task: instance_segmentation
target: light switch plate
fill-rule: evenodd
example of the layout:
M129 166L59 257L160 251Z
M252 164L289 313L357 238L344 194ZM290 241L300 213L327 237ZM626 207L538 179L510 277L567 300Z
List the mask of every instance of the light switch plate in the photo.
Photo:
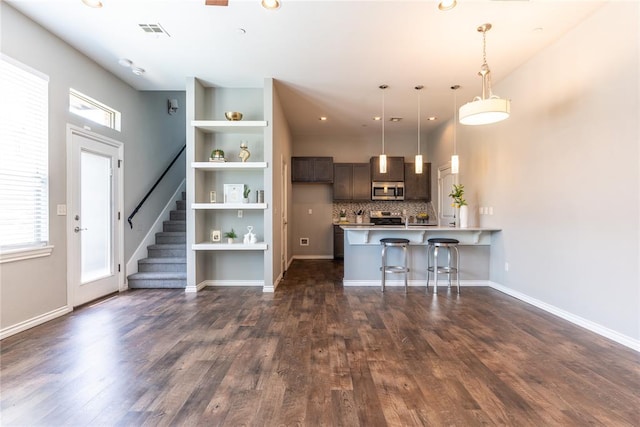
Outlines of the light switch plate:
M60 216L66 216L67 212L67 208L65 204L58 204L57 207L57 215Z

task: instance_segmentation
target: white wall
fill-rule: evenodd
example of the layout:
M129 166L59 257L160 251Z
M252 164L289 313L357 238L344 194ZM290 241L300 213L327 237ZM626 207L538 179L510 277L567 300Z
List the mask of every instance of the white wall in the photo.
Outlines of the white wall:
M66 124L70 123L79 126L88 125L95 132L125 143L124 177L125 181L123 222L183 144L185 124L184 109L174 116L167 115L166 104L168 98L178 98L184 106L184 94L180 92L138 92L65 43L6 4L0 1L0 27L3 53L49 76L49 161L50 183L49 191L50 243L55 246L52 255L48 257L2 264L0 272L1 288L0 331L34 318L67 308L67 277L66 217L56 215L56 204L66 204ZM134 230L125 229L125 261L133 252L159 213L184 177L184 162L180 162L165 179L134 220ZM68 96L70 86L122 112L122 132L117 132L89 122L68 112Z
M640 338L639 213L639 55L639 2L612 2L536 56L494 87L495 94L512 99L512 116L505 122L479 127L458 126L458 150L461 160L460 182L466 186L471 207L493 206L494 216L474 216L481 225L501 227L503 231L493 244L491 254L491 280L509 290L546 304L613 335L619 334L637 343ZM451 127L451 123L430 135L438 142L431 147L429 155L439 165L446 162L451 153Z
M278 84L269 78L269 84L264 85L271 88L272 100L273 154L272 158L273 164L273 171L272 182L273 196L272 200L273 206L272 229L273 227L272 242L272 283L276 283L283 274L282 260L285 256L284 251L282 229L282 221L285 214L288 220L291 216L291 198L292 192L290 176L291 170L290 160L292 147L291 135L278 93ZM291 254L291 231L289 227L287 238L288 253ZM286 188L287 196L285 212L282 207L283 201L283 184ZM286 175L283 174L283 163L286 164ZM285 258L286 263L290 261Z

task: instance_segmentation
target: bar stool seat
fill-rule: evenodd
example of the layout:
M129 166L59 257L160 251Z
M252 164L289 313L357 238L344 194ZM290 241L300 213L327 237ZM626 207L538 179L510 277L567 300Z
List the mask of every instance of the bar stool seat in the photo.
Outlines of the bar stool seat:
M459 267L459 253L458 248L459 240L451 238L433 238L428 239L427 254L428 261L427 276L427 291L428 289L429 279L430 273L434 273L435 278L434 289L434 294L437 294L438 284L438 274L447 274L449 289L451 286L451 274L455 274L456 278L457 293L460 294ZM447 264L443 266L438 266L438 253L440 248L443 248L447 250ZM452 263L452 252L455 252L455 267ZM433 258L433 266L431 261Z
M400 238L384 238L379 240L382 246L382 266L379 268L382 273L381 288L384 293L385 289L386 273L399 274L405 274L404 279L405 293L407 292L408 284L408 273L410 270L407 265L407 247L410 241L408 239ZM398 247L402 249L403 255L403 265L387 265L387 249L395 247Z

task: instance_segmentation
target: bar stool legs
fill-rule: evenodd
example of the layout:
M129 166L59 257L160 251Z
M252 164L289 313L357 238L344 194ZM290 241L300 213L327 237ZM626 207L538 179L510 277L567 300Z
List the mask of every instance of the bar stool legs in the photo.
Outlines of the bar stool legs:
M384 238L380 240L382 246L381 259L381 265L380 270L382 275L381 278L381 289L384 293L386 284L386 273L400 273L404 274L404 280L405 294L408 289L408 273L410 270L407 265L407 247L409 243L409 239L393 238ZM391 247L398 247L402 248L403 254L403 264L395 266L387 264L387 249Z
M434 273L435 278L433 294L437 294L438 286L438 274L447 274L448 282L448 288L451 289L451 275L455 273L456 281L457 293L460 294L459 267L459 256L458 245L459 241L457 239L441 238L433 238L428 240L427 253L428 262L427 275L427 292L429 281L430 273ZM439 248L443 248L447 250L447 265L441 266L438 265L438 256ZM455 252L455 268L452 264L452 252ZM433 257L433 267L431 264L431 260Z

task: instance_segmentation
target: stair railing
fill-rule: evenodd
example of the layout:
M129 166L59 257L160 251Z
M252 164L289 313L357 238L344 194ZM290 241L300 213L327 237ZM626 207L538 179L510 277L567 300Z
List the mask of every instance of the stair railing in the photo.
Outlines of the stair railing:
M132 230L133 227L132 219L137 213L141 207L145 202L157 186L173 165L176 162L178 158L186 148L186 143L180 150L155 183L140 202L129 216L127 220Z

